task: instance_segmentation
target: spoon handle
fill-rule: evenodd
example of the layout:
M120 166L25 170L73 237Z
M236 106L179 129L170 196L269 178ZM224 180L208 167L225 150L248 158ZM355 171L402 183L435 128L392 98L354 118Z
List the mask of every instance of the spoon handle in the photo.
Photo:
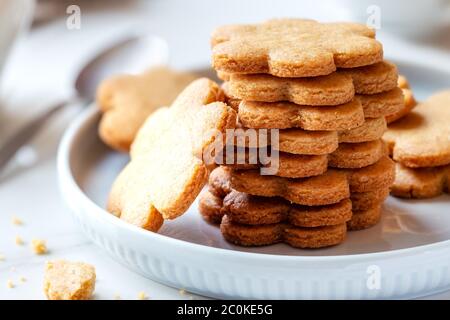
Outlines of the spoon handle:
M50 108L48 110L20 128L10 136L0 148L0 172L4 168L13 157L20 148L27 144L30 140L54 114L65 106L69 102L63 101L58 103Z

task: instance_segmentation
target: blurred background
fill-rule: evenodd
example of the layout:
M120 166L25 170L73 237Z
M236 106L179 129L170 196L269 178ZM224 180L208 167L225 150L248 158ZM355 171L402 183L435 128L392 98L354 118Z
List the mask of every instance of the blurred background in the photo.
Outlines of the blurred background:
M310 18L322 21L356 21L369 24L376 28L387 58L408 63L429 66L450 72L450 0L299 0L295 1L281 0L97 0L0 0L0 144L12 135L15 130L47 109L54 103L65 99L73 93L73 81L80 67L104 47L121 37L136 33L157 35L166 41L169 49L169 65L179 69L196 69L210 66L210 55L209 36L215 27L223 24L260 22L271 18L282 17ZM67 215L55 216L65 209L58 195L56 167L56 150L63 131L74 117L83 109L83 105L75 104L52 117L51 122L20 152L6 170L0 171L0 198L2 202L2 211L12 214L24 212L41 217L33 230L39 230L47 236L62 235L61 242L51 244L55 253L69 246L74 254L79 250L83 250L83 257L107 261L103 254L92 248L67 219ZM34 293L15 290L10 297L34 298ZM31 263L35 260L14 252L13 261ZM416 94L420 99L424 98L422 88L414 88L414 75L408 75ZM7 239L0 239L0 252L9 245L12 235ZM0 225L7 225L10 215L0 215ZM143 280L130 276L128 284L138 284ZM106 265L113 270L114 263L110 262ZM45 224L51 219L52 225Z

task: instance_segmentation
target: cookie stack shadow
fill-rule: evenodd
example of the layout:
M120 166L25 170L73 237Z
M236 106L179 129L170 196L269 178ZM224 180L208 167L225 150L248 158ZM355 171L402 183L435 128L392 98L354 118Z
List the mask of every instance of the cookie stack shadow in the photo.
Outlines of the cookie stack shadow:
M208 221L218 224L225 239L235 244L245 246L258 246L284 242L297 248L317 248L335 245L344 242L348 230L360 230L374 226L380 219L382 204L388 195L395 176L394 162L388 157L387 148L381 139L386 129L386 117L401 112L405 107L403 92L398 86L398 73L395 65L383 59L382 47L372 30L358 24L321 24L311 20L273 20L259 25L219 27L212 36L213 65L222 81L227 101L238 113L238 126L244 133L244 139L232 139L230 143L238 144L232 150L247 162L243 163L223 161L226 156L220 155L222 165L211 171L208 188L204 190L199 199L199 212ZM277 142L257 140L257 147L275 150L277 170L268 175L260 169L274 165L253 156L249 135L245 135L249 128L258 134L275 129ZM330 69L330 55L335 67ZM248 143L241 146L238 141Z

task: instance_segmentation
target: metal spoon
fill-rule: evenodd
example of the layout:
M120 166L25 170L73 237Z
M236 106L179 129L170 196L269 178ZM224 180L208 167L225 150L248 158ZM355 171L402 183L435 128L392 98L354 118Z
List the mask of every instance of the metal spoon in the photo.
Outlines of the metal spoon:
M166 64L168 60L168 48L167 44L163 39L153 36L129 36L116 42L100 52L82 67L75 78L74 84L75 94L66 101L61 102L51 107L45 112L34 119L11 135L0 148L0 172L5 166L12 159L18 150L30 141L30 140L52 116L67 105L80 101L86 104L94 99L97 86L104 79L112 75L125 73L130 74L138 73L154 65Z

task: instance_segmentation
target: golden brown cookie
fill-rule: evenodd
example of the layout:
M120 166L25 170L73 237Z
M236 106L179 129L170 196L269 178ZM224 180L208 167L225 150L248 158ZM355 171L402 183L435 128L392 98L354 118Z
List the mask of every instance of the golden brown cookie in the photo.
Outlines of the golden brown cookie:
M375 225L380 221L381 215L381 204L374 207L366 210L358 211L353 211L353 215L351 220L347 222L347 229L350 231L355 231L369 228Z
M351 192L365 192L372 191L383 188L389 187L393 184L395 177L395 163L387 156L383 156L379 161L372 165L365 167L357 169L343 169L341 170L347 172L348 176L348 180L350 187Z
M235 223L229 220L229 218L225 215L222 220L220 227L222 234L226 240L234 244L242 246L261 246L274 244L280 242L284 242L296 248L318 248L336 245L344 241L346 236L346 224L311 228L296 227L281 223L265 225L247 225Z
M362 192L352 192L350 198L352 205L352 209L355 211L362 211L367 210L376 206L384 201L389 195L390 190L390 186L385 186L372 191Z
M386 124L385 119L381 117L382 118L368 119L360 126L351 130L337 131L309 131L297 128L287 129L280 129L278 132L278 146L274 145L272 147L277 150L288 153L304 155L320 155L329 154L335 151L338 147L340 143L358 143L372 141L380 139L386 130ZM262 129L256 129L242 128L239 130L234 130L235 137L227 142L241 148L247 147L254 148L264 148L270 145L270 130ZM259 139L260 134L268 139Z
M191 82L198 77L192 74L177 72L165 67L156 67L140 75L122 75L109 78L103 81L100 85L97 91L97 104L103 114L102 118L99 125L99 134L103 142L117 150L124 151L128 151L139 129L149 115L154 112L157 108L170 105L180 92Z
M132 224L153 231L157 231L163 223L163 219L173 219L184 213L196 198L207 181L209 172L203 158L204 150L214 143L217 131L224 134L226 129L235 127L236 121L236 113L222 102L218 102L223 96L218 85L207 79L203 78L193 82L180 94L170 108L162 108L150 116L140 130L132 146L131 153L131 161L119 175L114 183L109 197L108 210L115 215Z
M353 80L355 91L360 94L370 95L388 91L397 87L398 79L398 71L396 65L388 61L383 61L378 63L356 68L344 69L339 70L338 73L350 75Z
M260 161L261 157L259 153L260 149L235 148L228 157L223 156L227 152L219 153L217 163L229 167L240 170L258 169L264 167L275 167L278 169L271 175L290 178L299 178L315 176L322 174L327 170L328 166L338 168L360 168L368 166L375 163L387 154L386 148L383 142L379 139L374 141L358 143L341 143L337 149L332 153L328 155L302 155L280 152L277 155L271 154L267 161Z
M337 67L350 68L373 64L382 60L383 56L382 45L374 39L375 31L361 24L343 23L319 23L313 20L295 19L278 19L259 24L249 25L228 25L217 28L212 35L211 42L213 49L212 65L215 69L232 73L268 73L280 77L309 77L329 74L335 71Z
M383 138L387 143L392 154L393 159L408 167L414 168L421 167L432 167L450 164L450 91L443 91L434 95L416 107L414 111L394 123L390 124L388 131L385 133Z
M362 125L365 118L377 118L384 117L398 112L404 108L405 104L402 89L396 88L392 90L378 94L368 95L358 95L355 99L348 103L336 106L311 106L299 105L288 102L260 102L235 99L229 99L229 103L235 105L234 108L238 111L239 119L244 127L253 128L276 128L280 129L293 128L301 128L314 131L321 130L329 131L340 130L347 130L355 128Z
M322 106L335 106L349 102L355 94L371 95L393 90L397 87L397 82L398 74L395 65L384 61L374 65L355 69L346 69L326 76L307 78L282 78L276 77L266 74L228 74L230 75L218 74L223 78L228 79L223 86L226 95L233 99L239 99L247 101L275 102L284 101L289 101L299 105Z
M225 214L228 220L240 225L270 225L283 222L293 226L308 227L329 226L347 222L349 230L358 230L368 228L376 224L379 220L381 214L380 205L389 195L389 187L370 192L360 193L352 193L351 198L351 203L347 198L336 204L321 206L302 206L291 204L287 201L279 198L270 198L254 196L239 192L234 190L223 199L215 196L208 191L201 194L199 210L204 219L218 225ZM358 216L353 219L353 213Z
M261 175L259 170L232 170L228 171L231 178L231 187L238 191L260 196L269 197L279 196L297 204L313 206L336 203L350 196L349 191L354 192L366 192L391 186L395 177L395 167L393 162L386 155L373 165L358 169L330 169L322 175L308 178L296 179L292 179L275 176Z
M405 99L404 95L403 90L399 88L396 88L389 91L376 94L368 95L357 95L357 96L361 102L363 109L365 118L391 117L391 115L396 114L405 108Z
M403 117L409 113L417 104L417 102L414 97L412 91L406 78L406 77L400 75L398 81L398 87L402 89L403 93L404 99L403 107L401 108L397 111L386 116L386 120L388 124L389 124Z
M394 183L392 187L391 194L398 197L407 198L429 198L438 196L444 192L450 193L450 165L427 168L409 168L397 163L396 166L396 175Z
M339 142L342 143L344 142L349 143L357 143L377 140L383 137L383 135L387 129L387 125L384 116L379 118L370 118L365 120L364 124L356 128L339 132Z
M222 209L223 203L223 199L211 192L212 188L211 189L202 191L199 196L198 204L198 208L200 213L205 220L211 223L216 224L220 223L224 214Z
M330 167L341 168L362 168L374 164L386 154L386 148L381 139L372 141L359 143L340 143L338 148L328 156L328 164Z
M299 105L287 102L273 102L275 103L248 101L244 100L239 103L238 110L239 120L245 128L276 128L280 129L295 128L299 128L316 131L321 130L331 131L352 129L361 125L364 123L364 115L362 106L359 99L355 99L350 102L342 105L336 106L321 107L313 106Z
M211 171L208 181L209 191L215 195L223 199L226 195L232 191L231 184L231 174L232 168L223 166L220 166Z
M292 179L275 176L261 175L259 170L231 170L231 184L232 188L238 191L265 197L282 197L294 203L311 206L332 204L340 201L350 196L347 174L336 170L329 170L322 175L308 178Z
M242 74L230 74L230 80L222 85L226 95L230 98L251 101L271 102L288 101L299 105L322 106L334 106L350 102L354 97L355 93L352 78L338 73L335 73L325 76L306 78L279 78L265 74L246 75Z
M352 207L350 199L345 199L335 204L324 206L302 206L293 204L281 198L271 197L273 198L255 196L233 190L233 191L226 196L223 201L223 214L226 214L231 221L242 224L251 225L258 225L285 222L291 225L301 227L313 227L342 224L350 220L352 213Z
M272 174L280 177L293 178L300 178L317 176L327 171L328 163L327 155L303 155L281 152L278 155L273 161L274 163L270 162L266 164L262 164L259 160L258 149L252 149L243 148L235 150L235 157L227 160L232 160L228 163L223 161L219 164L239 170L244 170L257 169L263 167L267 168L273 165L277 167L277 171ZM238 153L242 153L242 158L245 162L239 161L238 163Z

